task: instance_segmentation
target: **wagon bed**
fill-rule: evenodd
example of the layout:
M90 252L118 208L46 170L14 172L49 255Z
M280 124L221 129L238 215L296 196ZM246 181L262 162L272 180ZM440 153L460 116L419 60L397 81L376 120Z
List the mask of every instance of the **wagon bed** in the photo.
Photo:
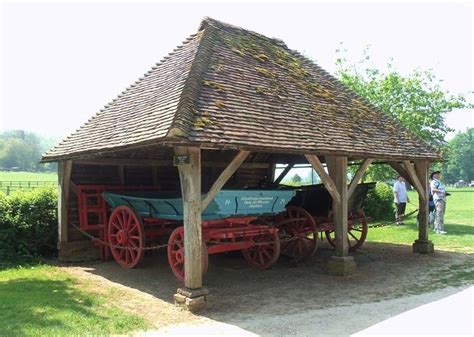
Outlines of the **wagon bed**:
M222 190L216 195L202 214L202 220L214 220L232 217L238 217L275 214L284 211L286 205L289 201L295 195L295 191L289 190ZM155 192L151 191L125 192L120 193L105 191L102 196L113 209L119 206L128 206L134 210L139 216L149 218L154 218L183 221L183 203L181 197L176 192Z

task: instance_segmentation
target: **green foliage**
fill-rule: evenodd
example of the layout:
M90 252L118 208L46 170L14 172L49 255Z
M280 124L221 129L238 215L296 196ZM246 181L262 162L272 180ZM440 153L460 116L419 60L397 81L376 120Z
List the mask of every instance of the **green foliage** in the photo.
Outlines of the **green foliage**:
M44 188L31 191L21 191L15 192L10 196L6 196L0 192L0 261L8 261L27 260L41 256L48 256L56 252L57 232L57 193L55 188Z
M0 133L0 168L10 170L36 171L41 170L45 170L56 171L56 164L50 164L40 165L39 163L42 154L56 143L56 139L48 137L42 137L34 133L21 130L13 130Z
M367 216L371 217L376 220L385 220L393 218L394 210L394 199L392 189L388 184L382 183L377 183L376 187L368 192L367 198L364 206L364 210Z
M292 178L292 182L296 184L301 183L302 179L300 175L296 173L295 173L293 177Z
M445 123L446 114L455 109L472 108L472 104L467 103L463 94L453 95L441 89L441 80L437 79L432 71L416 70L405 77L396 70L391 61L388 65L386 71L382 71L373 67L370 63L369 49L365 50L362 60L355 64L349 62L345 57L345 49L337 49L338 57L336 61L336 75L344 84L423 140L439 150L444 144L445 135L451 130ZM393 176L393 172L375 168L373 164L368 171L369 175L377 180L385 180L388 176Z
M465 132L459 133L448 143L446 153L446 160L442 165L443 178L446 183L454 183L459 180L463 180L467 182L474 180L474 128L470 128Z

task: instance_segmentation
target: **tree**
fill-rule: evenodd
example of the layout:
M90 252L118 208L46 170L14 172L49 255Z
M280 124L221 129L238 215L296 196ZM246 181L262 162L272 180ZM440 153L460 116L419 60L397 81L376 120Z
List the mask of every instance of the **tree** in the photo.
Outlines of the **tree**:
M291 180L292 180L293 183L297 184L301 183L302 179L300 175L296 173L295 173Z
M463 180L469 182L474 180L474 128L471 128L462 133L459 133L448 143L446 153L446 160L442 165L443 177L446 183L454 183L459 180Z
M39 165L41 154L49 148L53 142L53 138L44 138L34 133L21 130L16 130L12 131L6 131L0 134L0 168L7 169L17 168L24 171L49 169L54 170L55 166L50 164L46 166Z
M363 59L356 64L350 64L344 56L346 49L336 49L338 56L336 63L336 75L344 84L364 98L369 102L398 122L427 143L439 148L445 145L444 137L451 129L445 124L445 117L447 113L455 109L472 108L472 104L467 103L463 94L453 95L443 90L440 85L441 81L430 71L416 70L406 76L401 75L395 68L391 59L385 72L370 66L369 48L365 50ZM372 165L368 171L368 175L375 180L385 180L396 173L387 166L380 166Z

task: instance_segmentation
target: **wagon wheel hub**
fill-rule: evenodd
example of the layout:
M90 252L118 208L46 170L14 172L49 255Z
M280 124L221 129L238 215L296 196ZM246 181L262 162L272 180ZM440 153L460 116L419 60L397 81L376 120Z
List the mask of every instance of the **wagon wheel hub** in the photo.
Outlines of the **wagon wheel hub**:
M121 230L117 232L117 242L122 245L125 245L129 240L129 235L126 230Z

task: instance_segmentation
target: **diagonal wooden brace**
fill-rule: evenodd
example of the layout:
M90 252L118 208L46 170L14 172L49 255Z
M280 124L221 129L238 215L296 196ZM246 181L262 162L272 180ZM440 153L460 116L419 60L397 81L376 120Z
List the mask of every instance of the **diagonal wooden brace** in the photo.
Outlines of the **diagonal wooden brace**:
M335 202L339 204L341 202L341 198L339 193L334 182L329 175L325 172L324 168L316 155L305 155L306 158L318 174L321 179L321 180Z

